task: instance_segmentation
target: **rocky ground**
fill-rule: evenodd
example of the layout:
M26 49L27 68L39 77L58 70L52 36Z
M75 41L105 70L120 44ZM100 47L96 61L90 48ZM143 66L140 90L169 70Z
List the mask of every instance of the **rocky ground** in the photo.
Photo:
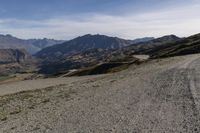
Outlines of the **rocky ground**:
M82 132L149 132L157 133L164 132L185 132L187 133L200 132L200 103L199 99L200 93L200 78L199 74L200 70L200 55L191 55L187 56L177 57L150 61L139 66L132 66L126 70L117 73L106 75L80 77L49 79L45 79L25 81L9 84L0 85L0 92L2 96L0 98L0 132L5 133L53 133Z

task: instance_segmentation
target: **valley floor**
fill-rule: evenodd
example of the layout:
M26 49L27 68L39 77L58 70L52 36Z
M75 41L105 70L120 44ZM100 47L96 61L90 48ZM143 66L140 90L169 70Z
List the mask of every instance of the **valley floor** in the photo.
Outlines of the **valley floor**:
M166 132L172 133L173 132L200 132L200 55L195 55L183 56L164 59L154 60L147 63L143 64L138 67L132 66L126 70L117 73L106 75L78 77L66 78L48 79L18 82L6 85L0 85L0 92L2 96L0 98L0 132L5 133L39 133L43 132L54 133L79 132L151 132L155 133Z

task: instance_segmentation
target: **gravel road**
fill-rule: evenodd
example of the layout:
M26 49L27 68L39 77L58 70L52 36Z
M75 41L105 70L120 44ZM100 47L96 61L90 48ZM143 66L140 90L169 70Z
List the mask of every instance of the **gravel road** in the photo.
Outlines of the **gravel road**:
M57 133L80 132L88 133L89 132L123 132L150 133L148 132L157 133L164 132L169 133L178 132L191 133L200 133L200 55L191 55L164 59L154 60L136 67L132 66L127 70L113 74L106 75L68 78L54 79L46 79L46 82L42 81L29 81L29 86L25 85L26 82L13 83L12 85L7 85L7 88L0 86L0 92L7 95L0 97L0 132L5 133ZM19 92L21 87L24 92ZM15 92L15 84L18 88ZM32 84L35 87L31 88ZM38 88L38 90L31 90Z
M33 90L37 89L41 89L50 87L63 84L69 84L74 82L83 80L93 78L89 76L84 76L86 77L79 77L63 78L50 78L42 79L30 80L26 80L18 82L13 82L0 85L0 96L8 95L9 94L13 94L19 92Z

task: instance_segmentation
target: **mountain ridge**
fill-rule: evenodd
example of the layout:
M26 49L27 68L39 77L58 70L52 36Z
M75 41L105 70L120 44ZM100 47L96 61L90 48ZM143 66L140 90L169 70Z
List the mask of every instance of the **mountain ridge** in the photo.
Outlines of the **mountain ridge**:
M45 48L37 53L36 54L35 56L39 58L45 58L49 56L56 58L58 58L62 56L65 56L75 54L80 52L85 51L89 49L100 48L105 50L112 49L116 49L121 48L125 46L127 46L131 44L131 42L132 41L123 39L116 37L111 37L103 35L96 34L96 35L87 34L83 36L80 36L64 43L60 44Z
M9 34L5 35L0 34L0 49L25 49L31 54L33 54L39 51L40 50L45 47L51 46L56 44L64 42L62 40L58 40L43 38L45 39L21 39L13 36Z
M140 51L150 49L148 48L153 48L165 44L163 43L173 42L179 40L180 38L173 35L168 35L170 36L165 36L144 42L142 42L135 44L130 44L129 40L127 41L129 45L115 48L109 47L107 49L103 47L99 48L92 47L82 50L75 52L77 53L67 54L61 54L56 57L51 58L53 54L51 52L47 54L44 56L39 56L40 59L42 59L42 63L40 72L49 73L53 73L70 70L71 69L78 69L84 67L89 67L100 63L109 62L115 63L118 62L131 62L136 60L136 59L133 54L139 54ZM85 38L89 38L93 37L95 38L98 36L86 35L81 37L75 38L76 39L81 40ZM67 50L64 47L69 45L65 43L63 44L59 44L60 49L65 50ZM50 48L54 50L53 48L58 46L59 45L55 45ZM114 37L111 39L115 39L118 41L118 37ZM103 38L106 37L107 39L107 36L99 36ZM54 53L58 54L58 50ZM74 41L73 39L72 42ZM47 57L49 58L44 58Z
M183 55L192 54L200 53L200 33L198 34L196 34L182 39L177 42L171 43L172 44L167 44L164 48L160 49L156 49L152 54L152 58L159 58L166 57L179 56Z

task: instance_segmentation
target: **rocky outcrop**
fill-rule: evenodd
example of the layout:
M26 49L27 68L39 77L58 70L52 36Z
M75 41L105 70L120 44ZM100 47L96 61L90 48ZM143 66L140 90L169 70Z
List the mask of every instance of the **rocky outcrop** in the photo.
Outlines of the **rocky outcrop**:
M24 49L0 49L0 64L4 64L15 63L20 63L18 64L25 63L27 60L28 62L31 58L31 55Z

